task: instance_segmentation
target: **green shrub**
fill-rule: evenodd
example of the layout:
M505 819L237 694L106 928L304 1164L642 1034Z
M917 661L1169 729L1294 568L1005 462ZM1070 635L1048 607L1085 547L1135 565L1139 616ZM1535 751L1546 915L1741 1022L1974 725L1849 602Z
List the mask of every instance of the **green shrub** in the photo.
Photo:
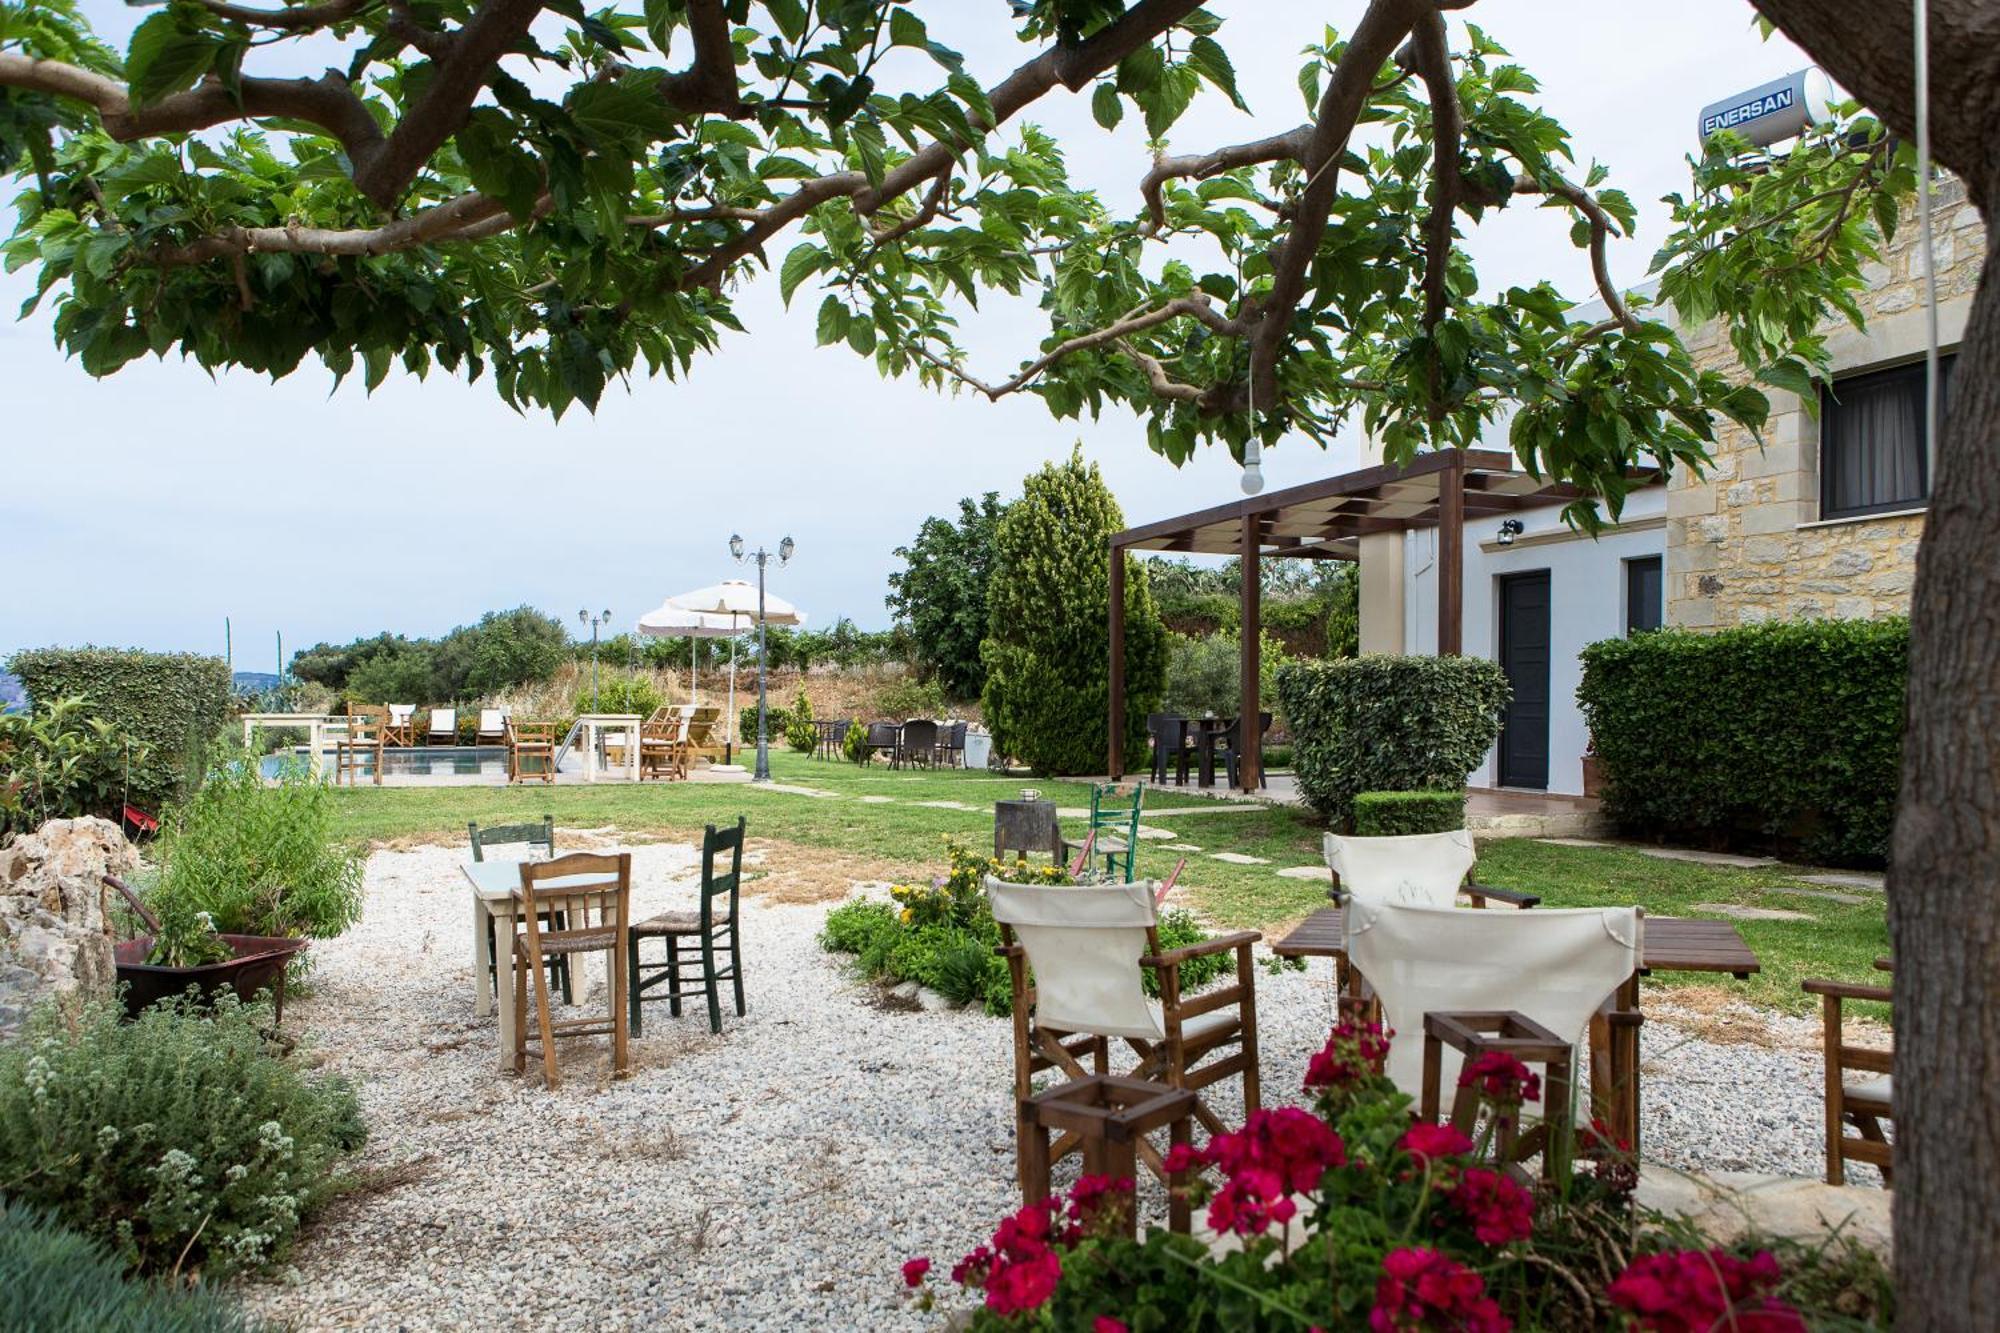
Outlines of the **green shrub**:
M92 715L85 699L72 696L37 705L29 712L0 713L0 840L37 827L51 819L90 815L118 820L128 740L114 725ZM130 749L136 766L145 764L148 748L137 742Z
M854 901L832 908L828 913L819 941L823 949L829 952L861 954L879 937L900 933L900 923L897 919L897 909L890 904L867 901Z
M1360 792L1353 798L1353 820L1355 834L1363 836L1401 836L1459 830L1465 827L1465 794L1462 789L1454 791L1438 790L1394 792Z
M341 695L349 703L384 705L391 703L419 704L439 697L433 651L423 645L397 641L392 645L357 662L347 673Z
M819 730L816 725L811 702L802 683L795 696L787 717L784 738L788 746L797 753L810 754L818 747Z
M1263 750L1264 769L1267 773L1290 768L1294 761L1293 747L1289 745L1266 745Z
M131 770L129 800L156 813L194 789L230 713L233 695L230 670L222 659L189 654L163 654L87 647L75 649L52 648L17 652L7 664L38 704L80 695L86 699L91 715L113 726L144 748L143 756L135 751Z
M739 710L739 745L754 750L758 735L758 707L754 704ZM787 710L781 706L774 706L769 709L769 724L768 741L772 744L784 744L790 718Z
M1511 695L1503 672L1496 663L1478 658L1371 655L1336 661L1291 663L1279 673L1279 689L1294 749L1293 764L1301 796L1324 818L1344 827L1352 816L1353 796L1363 791L1404 791L1461 787L1499 735L1501 712Z
M927 517L911 545L894 549L906 568L889 574L888 606L909 630L913 661L955 699L978 698L986 678L979 651L989 625L987 592L993 561L995 531L1004 509L996 491L977 499L961 498L957 523L943 517Z
M6 1291L8 1326L38 1333L250 1333L256 1326L212 1290L181 1288L127 1276L124 1265L104 1247L23 1203L11 1200L0 1204L0 1291Z
M51 1004L36 1011L22 1039L0 1048L0 1176L11 1197L47 1210L66 1224L101 1241L139 1271L226 1274L259 1268L284 1252L306 1216L335 1191L334 1167L366 1137L352 1090L341 1079L307 1076L298 1060L278 1053L261 1035L273 1022L269 1006L240 1004L224 992L211 1012L194 1010L186 1000L154 1006L129 1023L116 1003L95 1003L71 1016Z
M1008 506L996 529L995 564L988 588L990 630L981 650L988 677L981 702L997 759L1016 758L1041 775L1103 772L1108 697L1109 538L1125 526L1121 511L1094 465L1085 466L1079 447L1064 464L1048 464L1025 481L1023 498ZM1121 751L1132 758L1146 753L1145 717L1157 709L1165 672L1165 632L1155 611L1145 562L1121 555L1125 561L1124 598L1125 713Z
M601 672L594 698L586 675L573 697L571 715L593 712L635 715L648 718L665 701L656 682L649 675L613 669Z
M1591 644L1583 653L1584 677L1578 693L1605 778L1605 810L1624 829L1638 834L1794 848L1813 860L1880 864L1887 853L1898 785L1909 641L1907 619L1791 622L1702 634L1671 630Z
M937 681L920 681L905 678L883 688L875 695L874 706L879 717L897 721L939 718L949 709L943 688Z
M1162 711L1190 717L1208 714L1227 717L1239 714L1241 695L1241 635L1232 629L1199 637L1170 633L1167 637L1168 655L1165 686L1160 705ZM1276 673L1290 659L1282 643L1267 634L1260 635L1260 710L1275 711L1277 702Z
M333 840L334 792L298 762L286 763L276 784L266 786L254 761L219 765L198 793L175 813L162 832L163 873L151 893L157 902L209 913L217 929L225 933L330 938L341 934L360 918L363 857Z
M867 742L867 724L858 718L851 720L843 745L845 757L856 764L866 764L871 757Z

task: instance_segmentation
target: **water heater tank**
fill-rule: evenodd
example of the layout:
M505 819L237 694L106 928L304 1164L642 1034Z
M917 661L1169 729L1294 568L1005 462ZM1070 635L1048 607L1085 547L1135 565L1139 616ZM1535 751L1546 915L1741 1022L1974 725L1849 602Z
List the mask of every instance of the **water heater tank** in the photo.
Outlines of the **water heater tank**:
M1827 121L1837 93L1828 77L1816 67L1810 67L1702 107L1698 123L1698 138L1704 142L1717 131L1730 130L1762 148L1796 137L1810 124Z

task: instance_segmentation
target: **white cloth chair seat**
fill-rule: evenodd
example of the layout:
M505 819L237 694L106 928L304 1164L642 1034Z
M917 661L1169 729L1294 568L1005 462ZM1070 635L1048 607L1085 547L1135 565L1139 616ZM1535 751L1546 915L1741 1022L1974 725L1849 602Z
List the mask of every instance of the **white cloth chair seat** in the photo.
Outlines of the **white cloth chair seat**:
M1844 1094L1848 1099L1880 1103L1884 1105L1891 1105L1892 1097L1893 1076L1884 1074L1867 1077L1844 1085Z
M1380 837L1351 837L1328 833L1323 848L1326 864L1338 876L1342 890L1353 896L1450 908L1477 858L1470 832L1462 829L1437 833Z

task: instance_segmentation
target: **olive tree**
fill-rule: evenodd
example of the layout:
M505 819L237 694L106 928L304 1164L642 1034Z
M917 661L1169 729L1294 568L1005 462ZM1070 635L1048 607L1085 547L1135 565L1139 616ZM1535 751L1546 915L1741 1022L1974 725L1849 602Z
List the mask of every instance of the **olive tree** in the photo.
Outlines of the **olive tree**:
M786 299L816 301L817 332L897 374L993 399L1032 394L1063 418L1119 405L1143 417L1152 447L1177 462L1205 443L1242 451L1360 423L1394 461L1475 441L1504 418L1523 466L1578 488L1570 519L1588 528L1619 507L1636 466L1702 467L1717 417L1760 426L1770 390L1810 395L1827 362L1817 328L1830 309L1858 318L1852 295L1914 182L1911 16L1903 0L1754 0L1865 104L1750 170L1726 134L1709 144L1659 255L1660 304L1618 289L1607 252L1633 229L1632 204L1535 103L1535 79L1474 24L1446 24L1475 0L1348 0L1326 32L1258 36L1307 46L1299 124L1238 144L1182 145L1170 136L1197 94L1239 99L1221 20L1257 10L1241 0L1028 0L989 7L1026 48L1018 66L986 85L930 34L914 0L650 0L587 11L580 0L167 0L119 53L93 37L69 0L0 0L0 155L28 184L7 262L34 269L62 344L99 375L150 353L288 374L308 356L375 385L398 364L486 378L515 407L593 406L613 377L684 373L735 321L735 290L754 269L775 268ZM1904 794L1890 891L1899 998L1898 1264L1909 1318L1941 1328L2000 1302L2000 1117L1989 1100L2000 1058L2000 926L1990 888L2000 877L2000 678L2000 296L1985 282L1967 330L1919 565ZM2000 0L1931 0L1938 153L1989 219L2000 183ZM1155 150L1131 192L1104 196L1071 182L1059 142L1027 121L1039 101L1085 95L1100 125L1140 116ZM1544 211L1578 253L1541 283L1485 292L1460 240L1495 212ZM996 290L1039 300L1048 331L1017 364L986 372L969 365L958 322ZM1725 319L1740 374L1695 365L1665 304L1682 320ZM333 50L339 59L313 78L288 72ZM1583 287L1598 299L1590 314L1564 296Z

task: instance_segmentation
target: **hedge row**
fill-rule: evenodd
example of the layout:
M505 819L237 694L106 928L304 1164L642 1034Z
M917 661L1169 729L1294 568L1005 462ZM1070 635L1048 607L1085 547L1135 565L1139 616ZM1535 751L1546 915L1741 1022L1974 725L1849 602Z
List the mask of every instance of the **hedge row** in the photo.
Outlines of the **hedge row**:
M1787 622L1704 634L1670 630L1593 644L1583 653L1584 677L1579 693L1606 782L1606 812L1630 833L1798 852L1819 861L1881 863L1887 856L1898 779L1908 655L1908 621L1898 618L1875 621Z
M1395 792L1361 792L1353 800L1354 831L1358 836L1397 836L1426 834L1459 830L1465 827L1466 794L1462 789Z
M40 706L71 695L87 698L90 714L110 723L150 748L145 759L135 762L130 776L130 799L137 805L156 812L197 786L210 749L230 715L233 684L228 666L222 659L191 654L167 654L85 647L26 650L12 656L7 668L20 677L31 698Z
M1511 695L1503 672L1497 663L1477 658L1370 655L1345 660L1292 663L1279 671L1278 688L1294 749L1293 764L1300 793L1318 814L1344 828L1353 816L1353 802L1358 793L1459 789L1499 735L1501 712Z

